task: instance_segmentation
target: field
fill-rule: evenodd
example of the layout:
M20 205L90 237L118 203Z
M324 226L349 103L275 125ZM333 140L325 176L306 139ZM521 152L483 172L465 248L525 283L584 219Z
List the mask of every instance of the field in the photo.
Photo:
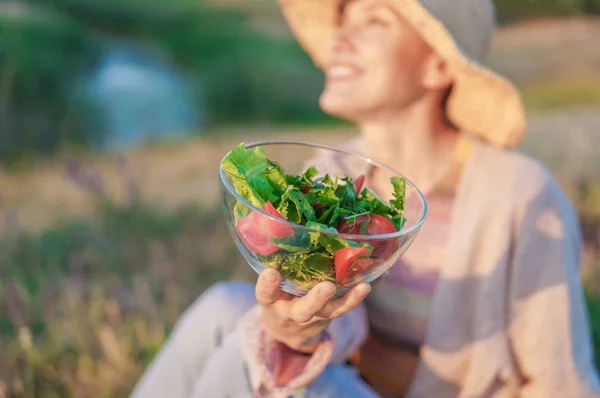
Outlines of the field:
M309 140L335 144L356 133L349 127L306 127L269 125L222 128L182 143L157 143L118 154L63 153L53 159L39 159L0 170L0 353L0 397L124 397L158 349L182 310L210 284L223 279L254 280L254 275L244 263L231 241L218 206L218 161L234 144L273 137ZM590 292L590 308L595 336L600 344L600 302L596 298L598 286L595 274L599 265L600 165L600 48L596 43L600 33L600 21L575 19L538 22L504 28L496 37L490 63L519 84L530 112L530 133L520 149L546 163L553 170L579 210L586 231L585 280Z

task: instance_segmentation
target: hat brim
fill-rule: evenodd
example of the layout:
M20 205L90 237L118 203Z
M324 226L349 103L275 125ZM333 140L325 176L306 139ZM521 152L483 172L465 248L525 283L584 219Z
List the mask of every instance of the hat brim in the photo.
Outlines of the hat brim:
M416 0L395 0L394 4L397 11L417 30L432 49L449 62L455 76L453 88L448 100L447 108L448 118L463 132L474 135L493 145L508 148L514 147L520 143L526 131L526 118L521 96L517 89L511 82L489 69L469 59L458 47L447 29ZM316 66L322 69L326 67L326 56L328 40L336 31L337 24L339 0L279 0L283 15L300 45L312 59Z

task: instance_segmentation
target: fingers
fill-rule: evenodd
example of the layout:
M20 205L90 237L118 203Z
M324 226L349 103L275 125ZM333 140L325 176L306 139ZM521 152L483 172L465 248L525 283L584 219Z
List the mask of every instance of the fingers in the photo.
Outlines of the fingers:
M353 288L352 290L343 296L330 301L320 312L318 316L331 319L337 318L355 308L362 303L371 290L371 286L366 283L362 283Z
M324 282L319 284L309 291L305 296L295 300L291 304L289 310L289 318L298 323L304 323L308 322L318 313L319 313L336 292L336 288L334 284L330 282Z
M268 268L261 272L256 285L255 292L256 298L259 304L264 307L268 307L272 305L280 299L282 295L280 288L281 276L277 270Z
M281 275L274 269L265 269L259 276L255 292L258 303L265 308L271 308L276 311L278 317L282 320L290 320L299 324L307 323L313 320L320 320L337 318L360 305L371 289L370 284L362 283L343 296L335 299L331 299L337 290L332 282L323 282L311 289L304 297L294 298L280 290Z

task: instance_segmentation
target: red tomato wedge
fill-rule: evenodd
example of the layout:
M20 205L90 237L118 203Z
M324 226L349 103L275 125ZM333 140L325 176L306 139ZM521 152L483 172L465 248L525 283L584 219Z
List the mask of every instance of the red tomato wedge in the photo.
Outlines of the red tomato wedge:
M362 191L365 179L365 175L361 175L355 179L354 182L354 183L356 187L357 194L360 195L361 191Z
M291 236L294 232L292 226L272 219L258 212L254 211L247 216L239 219L237 226L238 233L243 241L249 249L257 254L265 256L276 252L280 249L269 242L272 237L280 237ZM278 218L286 220L269 201L261 207L265 212Z
M278 222L269 218L265 217L259 213L255 213L260 216L263 222L268 224L269 229L273 236L280 237L289 236L293 235L294 231L292 226L284 223ZM263 210L271 215L281 219L286 220L277 210L271 202L266 202L262 208Z
M373 260L364 256L369 256L369 249L365 248L351 248L344 248L337 251L334 256L334 262L336 274L336 280L342 285L346 285L352 282L357 274L373 265Z
M338 225L338 231L343 234L361 234L361 225L367 220L369 220L366 229L366 235L372 235L387 234L397 232L397 230L392 222L386 217L376 214L372 214L368 215L363 215L350 220L342 220ZM386 239L366 242L374 247L373 248L372 258L384 260L388 258L395 252L398 247L398 243L397 239Z

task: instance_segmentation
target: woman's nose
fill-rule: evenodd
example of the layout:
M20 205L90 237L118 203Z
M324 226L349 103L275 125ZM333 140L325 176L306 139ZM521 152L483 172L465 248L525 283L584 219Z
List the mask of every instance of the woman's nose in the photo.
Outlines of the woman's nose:
M338 53L350 52L350 51L354 50L354 46L352 38L352 31L350 27L341 27L337 31L332 38L331 43L331 52L335 54Z

